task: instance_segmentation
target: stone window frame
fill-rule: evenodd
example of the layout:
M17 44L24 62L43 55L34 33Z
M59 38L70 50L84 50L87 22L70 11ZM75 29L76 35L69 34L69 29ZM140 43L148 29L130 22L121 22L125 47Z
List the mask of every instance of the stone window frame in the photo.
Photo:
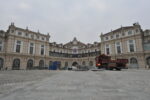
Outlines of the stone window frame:
M0 40L0 52L4 50L3 49L4 44L3 40Z
M127 42L128 48L128 52L132 53L131 52L136 52L136 47L135 40L129 40ZM131 51L131 47L129 46L133 45L134 50L132 51ZM132 41L132 43L130 42Z
M23 50L23 41L19 40L16 40L15 43L14 52L18 53L23 53L22 52ZM17 52L17 45L21 46L20 47L20 48L19 52ZM19 42L21 43L18 43Z
M35 43L31 42L30 43L29 42L28 54L33 54L35 53ZM32 48L33 46L33 52L32 53L30 52L31 46ZM31 43L34 45L32 46L31 45Z
M116 54L120 54L123 53L122 47L122 43L120 41L116 41L118 42L115 42L115 48ZM120 47L120 53L118 52L118 48L116 47Z

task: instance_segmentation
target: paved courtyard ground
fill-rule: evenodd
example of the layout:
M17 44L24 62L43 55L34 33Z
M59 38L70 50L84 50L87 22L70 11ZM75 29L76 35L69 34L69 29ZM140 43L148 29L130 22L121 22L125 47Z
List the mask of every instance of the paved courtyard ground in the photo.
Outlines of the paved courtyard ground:
M97 72L87 71L54 71L0 71L0 100L150 100L150 71L148 70L126 70L122 71L101 71Z

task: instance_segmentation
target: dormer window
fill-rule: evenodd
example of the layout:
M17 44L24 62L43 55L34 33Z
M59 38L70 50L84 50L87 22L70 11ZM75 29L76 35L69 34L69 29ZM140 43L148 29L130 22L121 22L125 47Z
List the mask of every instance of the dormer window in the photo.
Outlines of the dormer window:
M22 33L23 32L18 32L18 36L19 34L21 37Z
M28 33L25 33L25 36L28 37Z
M34 37L34 35L32 33L31 36L32 40Z
M42 37L42 40L44 40L44 37Z
M37 34L37 39L39 39L39 36Z
M11 33L14 33L14 30L11 30Z

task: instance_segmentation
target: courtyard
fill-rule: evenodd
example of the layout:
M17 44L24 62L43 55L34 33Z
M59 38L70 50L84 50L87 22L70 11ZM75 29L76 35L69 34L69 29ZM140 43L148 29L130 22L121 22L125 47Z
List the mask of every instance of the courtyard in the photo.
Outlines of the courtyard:
M129 70L117 71L99 71L95 72L91 71L59 71L37 70L29 71L25 70L11 71L0 71L0 100L149 100L150 96L150 70L143 70L127 69Z

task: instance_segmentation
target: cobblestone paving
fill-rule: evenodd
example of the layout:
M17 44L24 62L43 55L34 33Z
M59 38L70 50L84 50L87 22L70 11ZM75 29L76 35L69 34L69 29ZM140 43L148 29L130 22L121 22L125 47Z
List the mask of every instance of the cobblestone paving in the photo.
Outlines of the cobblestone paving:
M150 71L146 70L128 70L126 71L101 71L97 72L87 71L80 71L76 72L72 71L12 71L0 72L0 100L150 100Z

